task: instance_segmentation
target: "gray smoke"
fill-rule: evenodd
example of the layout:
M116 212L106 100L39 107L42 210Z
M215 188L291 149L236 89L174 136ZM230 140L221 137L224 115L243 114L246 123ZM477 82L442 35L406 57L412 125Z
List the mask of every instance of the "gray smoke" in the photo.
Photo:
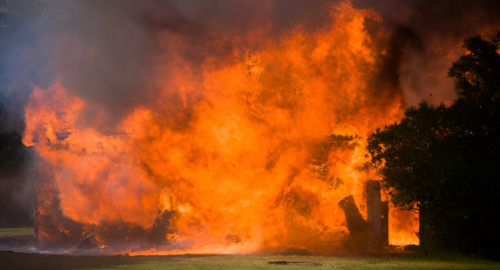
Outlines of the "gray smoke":
M158 90L151 82L156 76L153 62L159 53L158 32L166 32L189 43L190 48L183 52L183 57L200 64L207 55L215 55L222 60L239 43L231 40L230 36L269 26L270 36L279 37L284 31L300 25L313 31L323 25L328 18L328 5L332 1L320 0L307 1L301 0L247 1L201 0L179 1L108 1L52 1L49 9L57 10L58 14L53 17L51 32L59 38L52 46L55 50L51 59L63 85L70 91L89 102L106 109L105 119L99 120L101 126L107 127L119 120L132 108L148 103ZM388 1L354 0L354 6L362 8L370 8L379 13L384 20L383 25L393 34L387 45L388 56L382 64L379 79L401 87L408 104L415 104L424 98L436 104L443 100L449 102L455 98L452 79L443 79L456 54L460 54L458 46L465 37L481 33L489 26L500 26L500 2L491 0L465 1L396 0ZM244 40L245 44L251 48L258 48L258 41ZM213 40L223 41L214 44Z
M158 90L151 80L156 77L154 61L161 52L157 33L166 32L173 37L184 40L190 47L183 51L183 58L200 64L207 55L217 55L222 60L225 54L241 42L232 40L231 35L241 34L256 28L266 29L267 35L277 37L285 30L293 28L300 24L304 29L316 30L328 19L328 0L306 0L237 1L215 0L164 1L156 0L144 1L122 0L89 1L83 0L24 0L27 12L18 7L15 13L8 16L16 18L9 35L2 35L2 39L9 41L2 46L2 55L5 59L2 90L21 107L26 103L33 84L45 87L59 79L67 90L99 108L105 108L105 113L88 111L90 116L99 115L96 124L106 128L118 121L133 108L148 103ZM456 48L465 37L481 33L489 26L498 26L500 22L500 2L489 0L468 1L392 0L386 1L364 0L352 0L355 6L361 8L371 8L381 15L385 28L392 32L392 38L386 43L388 55L382 65L379 80L390 80L406 89L407 99L412 103L419 99L428 98L431 90L435 92L434 103L440 98L447 100L453 99L452 82L444 83L441 77L434 78L428 74L446 71L452 59L443 60L451 44ZM244 40L245 45L258 49L258 41ZM19 125L12 123L13 127L20 129ZM214 45L213 39L221 41Z

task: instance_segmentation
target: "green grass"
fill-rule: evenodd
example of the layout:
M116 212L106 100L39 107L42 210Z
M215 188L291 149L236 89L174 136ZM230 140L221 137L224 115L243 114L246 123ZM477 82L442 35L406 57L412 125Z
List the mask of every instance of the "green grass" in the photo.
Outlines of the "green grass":
M33 228L0 228L0 237L9 236L31 235L35 234Z
M64 256L0 252L1 269L133 269L206 269L210 270L223 269L272 269L276 270L301 269L385 269L393 270L406 269L428 270L449 269L500 269L500 263L459 256L442 259L434 259L412 255L398 256L341 257L335 256L324 257L314 256L283 256L261 255L195 255L173 256L125 257L100 257ZM319 264L319 266L307 265L269 265L268 261L295 261Z
M500 263L477 259L465 256L444 254L421 256L413 254L376 256L324 256L286 256L264 255L194 255L172 256L141 256L137 257L99 256L68 256L19 253L0 251L0 269L51 269L56 270L69 269L159 269L184 269L188 270L193 269L221 270L226 269L256 269L290 270L299 269L355 269L396 270L405 269L428 270L461 269L475 270L480 269L500 269ZM27 235L33 235L33 228L0 229L0 237ZM301 264L275 265L267 263L272 261L305 262Z

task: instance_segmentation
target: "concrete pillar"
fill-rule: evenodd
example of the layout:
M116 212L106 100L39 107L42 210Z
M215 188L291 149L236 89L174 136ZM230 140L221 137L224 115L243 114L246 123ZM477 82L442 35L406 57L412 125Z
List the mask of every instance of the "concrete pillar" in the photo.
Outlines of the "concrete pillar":
M388 224L389 218L389 202L387 201L382 201L381 204L381 231L382 229L381 236L382 236L381 243L383 247L388 247L389 245L389 228Z
M382 243L382 227L381 221L382 217L381 208L381 204L380 181L370 180L366 182L367 188L367 213L369 228L369 237L370 241L375 248L380 248Z

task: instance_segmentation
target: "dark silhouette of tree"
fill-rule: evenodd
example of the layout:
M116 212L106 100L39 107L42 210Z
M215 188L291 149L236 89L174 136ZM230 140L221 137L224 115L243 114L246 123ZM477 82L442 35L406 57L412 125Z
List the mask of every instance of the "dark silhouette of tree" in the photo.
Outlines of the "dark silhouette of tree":
M429 250L441 249L494 256L500 254L500 231L495 221L500 203L500 105L498 100L500 91L500 57L498 53L500 42L500 31L486 41L478 35L464 40L464 47L468 52L453 64L448 74L455 79L458 98L449 108L442 104L436 107L430 106L424 102L417 107L408 108L401 122L388 126L382 131L378 129L369 139L368 149L372 155L372 160L383 179L383 185L389 192L395 205L420 212L421 225L420 232L421 246Z

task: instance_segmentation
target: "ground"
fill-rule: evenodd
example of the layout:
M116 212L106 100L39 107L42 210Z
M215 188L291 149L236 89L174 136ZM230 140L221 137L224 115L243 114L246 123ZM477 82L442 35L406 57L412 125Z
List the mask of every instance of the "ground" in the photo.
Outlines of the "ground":
M450 269L500 269L500 263L460 256L441 256L425 257L414 254L392 254L364 256L296 256L261 255L193 255L171 256L141 256L137 257L115 256L91 256L47 255L6 251L4 244L4 251L0 251L0 269L51 269L55 270L62 269L186 269L275 269L281 270L304 269L322 269L326 268L345 269L388 269L392 270L407 269L427 270ZM0 229L0 243L6 243L15 237L24 236L28 233L33 233L28 229L11 230ZM277 264L268 264L273 261ZM281 265L280 262L289 262Z

